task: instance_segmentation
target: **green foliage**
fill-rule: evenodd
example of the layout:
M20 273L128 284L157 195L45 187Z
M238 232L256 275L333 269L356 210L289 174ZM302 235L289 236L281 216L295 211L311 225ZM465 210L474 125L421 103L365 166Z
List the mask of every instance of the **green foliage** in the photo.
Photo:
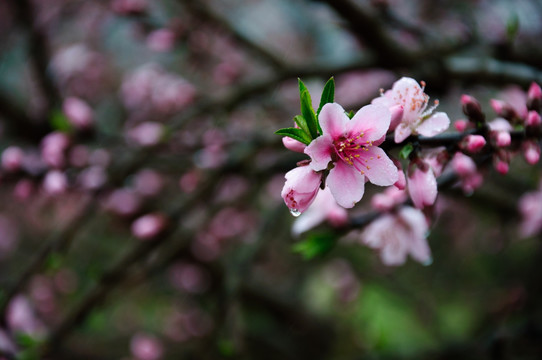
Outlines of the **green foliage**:
M323 232L319 233L313 233L309 235L307 239L294 245L292 249L295 252L300 254L306 260L314 258L318 256L322 256L329 252L333 248L336 243L336 235L332 233L328 232Z
M310 144L311 140L312 140L306 132L301 129L295 128L282 128L284 129L277 130L274 134L285 136L287 136L303 143L307 145Z
M520 23L519 16L515 13L511 13L508 19L507 18L506 28L506 32L508 40L511 41L516 37L519 31Z
M325 104L334 102L334 94L335 86L334 79L332 76L326 83L323 90L320 101L319 107L317 111L317 115L319 115L321 110Z
M22 350L17 353L16 360L39 360L39 348L41 341L35 338L28 334L22 333L17 333L15 336L15 340L17 344Z
M66 116L59 110L54 110L51 115L50 120L50 124L52 128L58 131L65 132L69 132L72 130L72 126Z
M407 143L401 150L400 149L399 156L404 159L408 159L410 155L414 149L413 145L411 143Z

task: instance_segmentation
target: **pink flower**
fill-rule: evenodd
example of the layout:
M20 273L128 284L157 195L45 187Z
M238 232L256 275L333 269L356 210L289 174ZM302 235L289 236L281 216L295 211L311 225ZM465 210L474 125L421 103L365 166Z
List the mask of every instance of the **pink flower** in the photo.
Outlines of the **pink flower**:
M138 218L132 224L131 228L132 234L136 237L141 240L150 240L154 238L164 230L167 220L165 216L159 213L151 213Z
M375 210L380 211L390 211L396 206L404 203L407 199L407 195L405 191L394 186L387 188L384 192L375 194L371 200L371 205Z
M130 348L133 355L139 360L157 360L161 358L164 350L161 341L154 336L142 333L138 333L132 337L130 344Z
M432 261L431 252L426 240L426 234L428 230L428 225L424 215L421 211L410 207L403 207L395 213L384 214L367 226L360 236L363 243L372 248L379 249L382 262L386 265L391 266L402 265L406 260L408 253L417 261L425 265L429 265Z
M438 102L435 102L435 107L427 109L429 98L424 92L425 85L422 81L422 87L412 78L404 77L395 82L391 90L386 91L382 96L373 100L372 103L383 105L389 108L398 105L403 106L403 112L401 121L395 129L395 142L399 143L403 141L412 134L420 134L424 136L433 136L443 132L450 126L450 121L446 113L440 112L432 114Z
M86 129L91 127L93 122L93 112L89 105L81 99L74 97L70 97L65 99L62 106L64 113L72 125L79 129Z
M322 108L319 118L323 134L311 142L304 151L311 157L310 168L315 171L321 171L327 169L331 162L332 166L326 181L328 186L338 204L346 208L352 208L363 196L366 178L375 185L388 186L394 184L398 179L397 168L382 149L376 146L382 143L389 127L391 115L388 109L379 105L368 105L360 109L350 121L341 106L335 103L329 103Z
M484 137L480 135L467 135L464 139L460 145L462 149L466 150L471 153L476 153L480 151L486 144L486 141Z
M454 156L451 163L453 170L457 173L461 180L461 186L463 190L467 194L471 194L474 190L482 185L483 179L482 175L478 172L477 167L475 163L472 158L458 151Z
M415 207L422 210L424 207L433 205L436 199L438 191L435 175L432 168L423 159L419 159L410 163L408 171L407 181L410 197Z
M299 216L303 212L312 204L319 190L322 175L312 170L312 168L308 166L302 166L294 168L285 175L286 181L281 193L282 196L291 213L295 216Z
M2 168L9 172L14 172L18 171L21 167L24 157L24 153L21 148L15 146L11 146L7 148L2 152L1 160Z
M337 204L331 192L327 186L323 191L319 191L313 203L304 214L301 215L294 223L292 229L292 233L297 236L304 232L309 230L326 220L333 226L340 226L345 224L347 220L347 211L342 207Z
M523 195L519 201L519 209L522 216L522 222L520 226L520 232L522 236L527 237L532 236L538 233L542 230L542 191L539 189L538 191L530 192Z
M531 165L535 165L540 159L540 155L541 151L540 146L538 142L533 140L526 140L522 145L522 147L523 155L527 163Z

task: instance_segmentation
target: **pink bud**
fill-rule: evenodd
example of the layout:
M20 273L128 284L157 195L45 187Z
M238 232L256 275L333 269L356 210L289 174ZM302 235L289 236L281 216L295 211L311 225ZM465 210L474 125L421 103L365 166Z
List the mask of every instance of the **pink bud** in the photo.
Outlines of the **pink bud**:
M540 154L541 150L539 145L536 143L532 141L525 141L523 145L523 155L527 163L531 165L535 165L540 159Z
M465 147L468 152L474 153L478 152L485 146L486 142L485 138L483 136L479 135L469 135L465 137L463 146Z
M149 240L157 236L163 230L165 226L167 221L164 215L157 213L153 214L148 214L141 217L135 220L132 224L131 230L133 235L141 240Z
M506 132L497 132L496 137L496 145L500 147L505 147L510 145L511 143L511 137L510 133Z
M430 166L424 163L420 164L414 164L412 161L409 167L407 182L408 184L408 190L412 201L416 208L422 209L426 206L433 205L436 199L438 191L435 176ZM419 166L424 165L426 166Z
M50 166L58 168L64 166L66 162L65 153L70 144L70 139L66 134L59 132L52 132L43 138L41 144L41 155L44 161Z
M298 216L310 206L316 197L320 188L321 178L321 174L314 171L308 166L299 166L290 171L285 175L286 181L281 193L281 195L293 216Z
M144 122L128 131L128 138L137 144L141 146L152 146L158 144L162 138L164 134L164 128L161 124L154 122L147 121L149 122Z
M460 152L457 152L452 160L452 167L456 173L460 176L464 177L476 172L477 168L472 158Z
M64 101L63 106L63 111L66 116L72 125L79 129L87 129L91 127L93 120L93 114L92 110L87 103L80 99L75 97L69 97Z
M398 179L395 183L394 185L397 189L402 190L404 190L406 187L406 178L403 170L402 169L398 169Z
M1 160L2 164L2 168L9 172L15 172L19 170L23 161L24 156L24 152L18 147L14 146L10 146L3 151Z
M482 111L480 103L473 97L465 94L461 96L461 101L463 113L472 121L481 122L485 121L485 117Z
M494 164L495 169L501 174L503 175L507 174L509 170L509 166L508 162L504 161L498 157L495 157Z
M25 200L29 198L32 194L34 189L34 186L31 180L25 179L21 179L23 180L18 181L14 189L14 196L19 199L21 200Z
M283 137L282 140L284 146L288 149L295 152L304 153L304 149L306 148L306 145L296 140L289 137Z
M538 127L542 124L542 120L540 115L538 112L534 111L529 111L526 123L527 126L534 127Z
M492 107L498 116L507 119L513 119L518 117L517 113L512 106L505 102L500 100L494 99L490 99L490 103Z
M527 94L527 107L529 110L540 111L542 107L542 89L537 83L533 82L530 87Z
M455 127L457 131L462 132L463 132L467 129L468 123L466 120L462 119L458 120L457 119L454 123L454 127Z

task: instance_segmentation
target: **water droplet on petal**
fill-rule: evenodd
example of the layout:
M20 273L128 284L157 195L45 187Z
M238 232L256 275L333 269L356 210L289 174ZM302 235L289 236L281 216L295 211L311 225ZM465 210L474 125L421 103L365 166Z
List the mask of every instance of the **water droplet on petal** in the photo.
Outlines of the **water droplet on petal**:
M301 212L296 209L292 208L291 210L290 208L290 213L295 217L297 217L301 215Z

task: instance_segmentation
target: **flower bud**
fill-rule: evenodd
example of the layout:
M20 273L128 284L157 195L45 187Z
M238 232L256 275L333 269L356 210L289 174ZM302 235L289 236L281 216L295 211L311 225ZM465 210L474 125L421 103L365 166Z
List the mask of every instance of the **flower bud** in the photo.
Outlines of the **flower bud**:
M285 175L286 181L281 193L282 196L291 213L295 216L297 216L306 210L313 202L319 190L321 181L321 174L315 172L308 166L302 166L294 168Z
M508 120L512 120L518 118L519 116L512 106L505 102L500 100L492 99L491 98L490 103L492 107L498 116Z
M458 151L454 156L452 160L452 167L457 174L462 177L465 177L472 174L476 172L477 168L472 158Z
M304 153L304 149L306 148L306 145L296 140L289 137L283 137L282 140L284 146L288 149L295 152Z
M424 207L433 205L436 200L438 190L435 176L430 166L422 160L416 162L413 162L409 165L407 182L408 184L408 190L412 201L415 207L422 210Z
M534 111L539 112L542 110L542 89L537 83L533 82L530 87L527 94L527 108Z
M463 148L469 152L474 153L478 152L485 146L486 142L486 141L484 137L480 135L469 135L464 138L462 145L462 149Z
M540 127L541 123L542 125L542 120L540 114L536 111L529 111L526 123L527 126L534 127Z
M473 97L465 94L461 96L461 101L463 113L473 122L485 122L485 116L482 111L480 103Z
M93 114L92 110L88 104L82 100L78 98L74 97L70 97L65 99L62 107L64 113L72 125L79 129L87 129L92 126L93 118Z
M167 221L164 215L156 213L157 214L148 214L141 217L135 220L132 224L131 229L134 236L141 240L149 240L155 237L162 232L166 225Z
M523 142L523 148L522 146L523 154L523 155L527 163L531 165L535 165L540 159L540 154L541 150L539 145L535 142L531 140L530 140Z
M66 175L62 172L58 170L50 170L45 176L43 183L43 188L48 194L55 195L62 193L67 189L68 183Z
M463 132L467 129L468 125L468 123L466 120L462 119L458 120L457 119L454 123L454 127L455 127L457 131L462 132Z

